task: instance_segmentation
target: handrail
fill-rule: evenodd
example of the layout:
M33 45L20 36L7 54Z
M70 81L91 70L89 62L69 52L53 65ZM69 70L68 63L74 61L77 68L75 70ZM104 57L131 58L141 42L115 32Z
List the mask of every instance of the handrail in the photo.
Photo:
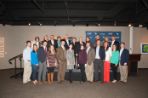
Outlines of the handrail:
M13 57L8 60L9 64L13 64L12 63L11 61L17 59L18 57L20 60L23 56L23 54L19 54L19 55Z
M19 54L19 55L13 57L8 60L9 64L12 64L13 59L14 61L14 75L10 76L10 78L18 78L18 77L22 78L22 72L23 74L22 67L22 60L23 54ZM16 73L17 69L16 65L17 67L17 62L16 62L19 57L20 65L20 66L19 70L20 68L19 73Z

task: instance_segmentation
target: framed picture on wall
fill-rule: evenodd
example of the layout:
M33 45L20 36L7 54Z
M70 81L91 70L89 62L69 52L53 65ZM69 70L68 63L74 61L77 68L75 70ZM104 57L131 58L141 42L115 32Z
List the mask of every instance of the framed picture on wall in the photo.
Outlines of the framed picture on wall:
M141 43L141 54L148 54L148 43Z

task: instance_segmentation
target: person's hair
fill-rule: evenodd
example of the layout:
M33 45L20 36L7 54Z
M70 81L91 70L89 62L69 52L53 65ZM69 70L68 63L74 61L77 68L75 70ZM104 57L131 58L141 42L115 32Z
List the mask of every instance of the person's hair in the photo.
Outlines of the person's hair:
M26 42L26 46L28 43L31 43L30 39L29 41L28 39Z
M106 50L104 46L105 51L107 51L109 49L109 45L107 41L103 42L106 43L107 43L107 47Z
M116 44L112 44L115 46L115 52L117 49L117 45Z
M57 40L59 38L61 38L61 36L57 36Z
M100 41L100 39L97 39L96 42Z
M87 41L86 44L91 44L90 41Z
M47 48L50 49L49 51L51 54L51 46L53 46L54 48L54 45L50 45L50 47ZM55 55L55 48L53 50Z
M69 46L72 45L72 50L73 48L73 44L71 43L70 42Z
M80 45L80 49L82 47L84 47L85 50L85 45Z
M48 43L47 42L46 40L43 40L42 43L43 46L44 42Z
M36 46L37 48L37 45L35 44L33 44L33 52L35 52L34 47Z
M61 39L61 43L63 40L65 43L65 39Z
M40 40L39 36L36 36L35 38L35 42L37 38L40 42Z
M112 37L116 37L113 33Z
M121 44L125 45L125 42L121 42Z

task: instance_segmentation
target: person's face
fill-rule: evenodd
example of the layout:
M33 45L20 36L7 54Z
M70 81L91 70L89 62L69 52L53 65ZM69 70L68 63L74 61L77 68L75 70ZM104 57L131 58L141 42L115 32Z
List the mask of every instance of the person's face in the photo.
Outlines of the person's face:
M35 45L34 44L33 50L36 51L37 51L38 47Z
M114 52L116 49L116 45L113 45L112 48Z
M104 40L107 41L108 41L108 37L105 37Z
M68 36L66 34L64 38L65 38L66 41L68 38Z
M51 34L50 39L53 40L54 38L53 34L52 36Z
M79 41L82 42L82 38L79 38Z
M99 47L100 45L100 41L98 39L97 44Z
M72 43L69 47L71 50L73 47Z
M61 40L61 38L59 37L56 39Z
M104 47L107 47L108 45L108 43L106 41L104 44Z
M96 39L100 39L100 36L98 35L97 34Z
M122 49L123 48L126 46L123 44L120 45Z
M48 40L48 35L47 35L43 38L46 40Z
M50 48L52 50L54 50L54 46L51 45Z
M34 39L36 40L35 41L39 42L39 37L38 37Z
M47 42L45 42L44 41L43 46L47 46Z
M112 40L115 40L115 36L112 36Z
M27 45L29 47L31 47L31 42L28 42Z
M90 41L90 38L88 37L86 37L86 41Z
M90 47L90 43L87 43L86 46L87 48Z
M81 50L84 50L84 46L81 46Z
M76 39L74 37L73 40L74 44L76 41Z
M61 44L62 45L64 46L65 45L65 41L62 41Z

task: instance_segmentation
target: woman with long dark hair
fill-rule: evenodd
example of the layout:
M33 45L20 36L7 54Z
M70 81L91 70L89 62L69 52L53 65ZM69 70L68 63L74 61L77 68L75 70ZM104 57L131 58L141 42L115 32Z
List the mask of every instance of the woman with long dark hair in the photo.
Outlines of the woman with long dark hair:
M112 55L110 60L111 64L111 68L113 73L113 79L112 83L116 83L117 79L117 71L119 60L119 54L120 54L118 50L117 51L117 47L114 43L114 45L112 45Z
M87 62L87 54L84 46L82 44L79 52L78 55L78 67L80 68L81 72L81 81L85 82L86 80L85 66Z
M47 74L48 78L48 82L49 84L53 83L54 75L54 70L57 65L57 62L55 50L53 45L50 45L49 49L48 47L49 51L47 53L47 62L48 76Z
M33 84L36 85L37 83L37 68L39 63L37 54L38 46L35 44L33 44L33 49L31 53L31 58L32 72L32 76Z

